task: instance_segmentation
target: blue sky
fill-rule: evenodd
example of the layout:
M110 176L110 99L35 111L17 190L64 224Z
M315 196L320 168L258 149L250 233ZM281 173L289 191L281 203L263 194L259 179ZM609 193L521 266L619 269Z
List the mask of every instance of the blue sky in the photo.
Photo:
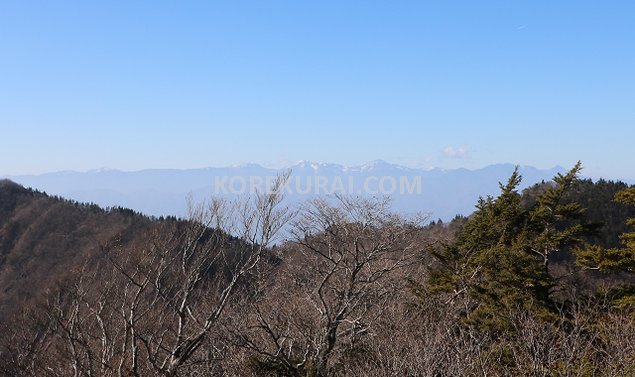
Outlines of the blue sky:
M587 175L634 179L635 101L635 3L584 1L208 1L135 1L69 2L1 1L0 12L0 175L107 167L128 170L147 168L187 168L255 162L276 167L302 159L354 165L377 159L413 166L478 168L493 163L510 162L544 168L584 161Z

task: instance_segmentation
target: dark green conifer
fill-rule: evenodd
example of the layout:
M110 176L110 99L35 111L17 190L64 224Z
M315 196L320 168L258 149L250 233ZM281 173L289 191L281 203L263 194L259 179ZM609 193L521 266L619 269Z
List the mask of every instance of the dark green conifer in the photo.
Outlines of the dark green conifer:
M553 185L540 194L532 204L523 203L522 196L518 191L521 179L517 168L506 184L501 186L501 194L497 197L480 198L476 211L461 231L456 242L446 245L434 253L439 263L432 269L429 282L429 292L447 294L446 304L454 303L467 321L484 330L504 329L508 323L507 314L516 309L528 310L547 316L553 311L552 290L556 283L549 273L549 260L556 253L581 243L582 237L589 229L584 222L584 210L579 204L564 202L564 197L576 180L582 166L578 163L565 175L555 176Z
M603 248L599 246L593 246L583 249L576 250L577 263L585 269L594 270L598 270L604 273L620 273L635 274L635 231L633 231L623 233L620 238L624 247L614 248ZM610 294L613 298L616 306L624 308L635 308L635 287L628 285L610 291ZM631 187L616 193L615 200L621 203L635 205L635 187ZM629 218L626 222L631 228L635 226L635 218Z

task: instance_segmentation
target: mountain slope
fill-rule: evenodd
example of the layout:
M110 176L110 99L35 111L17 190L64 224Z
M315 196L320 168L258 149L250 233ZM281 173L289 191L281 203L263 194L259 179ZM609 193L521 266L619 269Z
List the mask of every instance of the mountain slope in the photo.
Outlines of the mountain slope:
M72 271L80 268L99 256L101 246L106 244L115 238L129 240L139 236L151 223L149 219L126 210L119 209L105 211L94 205L87 205L51 197L36 191L26 189L12 182L4 180L0 182L0 319L30 302Z

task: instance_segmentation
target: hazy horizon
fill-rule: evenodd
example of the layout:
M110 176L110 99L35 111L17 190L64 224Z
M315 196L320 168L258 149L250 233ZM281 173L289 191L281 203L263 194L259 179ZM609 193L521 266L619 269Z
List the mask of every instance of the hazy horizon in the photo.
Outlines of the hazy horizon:
M229 169L245 167L253 165L274 171L281 171L294 168L303 163L306 163L340 167L346 169L353 169L371 165L375 163L383 163L409 169L428 172L437 170L446 171L451 171L463 169L470 171L477 171L489 168L495 166L517 166L525 168L531 168L539 170L565 170L571 167L562 165L546 166L537 166L526 164L507 162L494 163L482 166L468 167L463 167L459 166L448 168L437 166L432 167L417 165L400 164L380 159L376 159L359 164L345 164L337 162L301 160L280 164L266 164L255 162L251 162L214 166L170 167L163 167L159 166L136 169L123 169L115 167L104 166L83 170L68 169L44 171L29 172L17 174L3 174L0 170L0 178L7 178L29 176L39 176L62 173L91 173L109 171L113 172L132 173L147 171L173 170L180 171L202 170L209 169ZM635 182L635 175L627 176L611 176L599 174L589 174L583 163L583 168L581 176L584 178L614 180L630 183Z
M456 169L436 170L411 169L381 161L374 161L360 166L350 167L334 164L302 162L292 167L284 188L286 202L291 204L304 202L318 197L331 198L337 195L371 198L381 197L390 200L392 209L400 213L430 213L447 222L458 214L466 215L474 211L474 205L480 196L495 195L499 192L498 182L505 182L515 169L512 164L493 165L479 170ZM177 170L154 169L131 172L116 170L97 170L83 173L70 171L31 176L27 175L10 177L15 182L50 194L87 203L95 203L103 207L122 206L155 216L186 216L188 198L198 203L213 198L235 199L267 191L274 179L282 171L253 164L237 167ZM523 177L520 189L548 180L568 169L562 167L544 170L524 166L518 168Z

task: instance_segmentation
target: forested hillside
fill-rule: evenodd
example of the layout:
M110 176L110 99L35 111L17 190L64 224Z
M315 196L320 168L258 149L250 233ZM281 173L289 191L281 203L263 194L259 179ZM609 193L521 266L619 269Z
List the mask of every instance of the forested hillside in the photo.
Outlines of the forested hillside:
M13 313L30 304L46 290L54 287L56 282L100 258L100 248L116 238L126 243L143 237L153 224L151 220L130 210L120 208L105 210L93 205L74 202L52 197L5 180L0 182L0 284L2 291L0 298L0 315L3 320L8 313Z
M287 208L280 191L237 202L216 199L194 207L188 220L147 218L128 209L106 209L51 197L4 180L0 184L0 327L0 375L15 376L379 376L529 375L533 376L628 375L635 373L635 323L632 286L635 258L632 229L635 206L635 190L620 182L578 180L578 165L568 173L520 192L518 171L501 184L501 195L480 199L472 216L455 218L451 223L431 222L424 216L407 217L391 212L389 200L340 197L315 199L297 208Z

